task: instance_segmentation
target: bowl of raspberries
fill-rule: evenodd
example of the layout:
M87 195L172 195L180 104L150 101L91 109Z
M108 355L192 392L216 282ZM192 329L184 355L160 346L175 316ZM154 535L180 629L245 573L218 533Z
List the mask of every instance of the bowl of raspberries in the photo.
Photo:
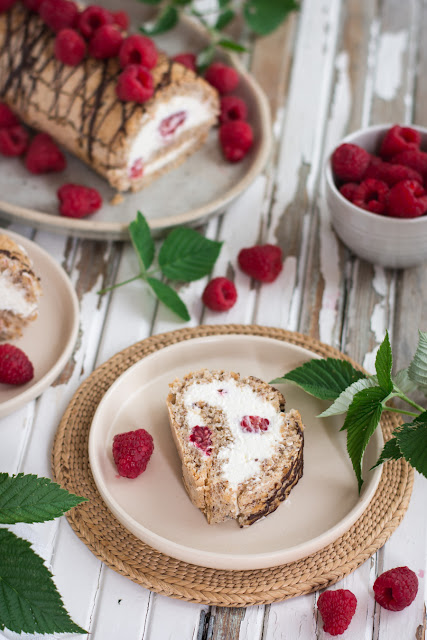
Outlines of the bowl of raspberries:
M415 266L427 260L427 128L386 124L369 127L349 134L332 152L326 166L326 197L331 216L331 220L337 234L346 245L356 254L367 261L391 268L405 268Z

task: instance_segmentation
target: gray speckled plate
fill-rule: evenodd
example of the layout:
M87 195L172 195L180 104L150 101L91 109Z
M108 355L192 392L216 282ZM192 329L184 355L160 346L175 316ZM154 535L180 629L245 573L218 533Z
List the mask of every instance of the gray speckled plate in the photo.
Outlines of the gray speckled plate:
M68 167L63 173L33 176L25 168L21 160L0 157L0 216L56 232L98 239L128 239L127 225L134 219L138 208L145 214L153 230L158 232L176 225L200 223L209 216L220 212L250 184L265 166L271 145L271 128L269 107L263 92L254 80L241 66L236 57L232 56L227 60L237 68L241 76L239 86L234 93L244 98L248 105L248 118L254 130L254 146L243 162L236 164L227 163L223 158L217 141L217 130L212 131L206 144L180 167L168 173L140 192L126 196L121 204L115 205L109 204L115 192L106 181L76 158L68 154ZM82 183L97 188L103 196L104 204L101 210L85 219L71 219L58 216L56 190L66 182ZM207 36L191 20L182 20L175 29L155 39L158 46L173 55L181 51L198 51L207 43ZM142 22L147 9L134 0L122 0L120 7L129 13L134 29ZM104 0L98 4L117 8L116 0Z

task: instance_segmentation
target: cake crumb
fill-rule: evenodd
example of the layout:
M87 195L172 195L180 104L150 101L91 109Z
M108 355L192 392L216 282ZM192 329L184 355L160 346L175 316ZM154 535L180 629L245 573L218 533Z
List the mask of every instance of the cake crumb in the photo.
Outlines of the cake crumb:
M111 198L110 204L114 205L118 205L122 203L124 200L124 195L118 192Z

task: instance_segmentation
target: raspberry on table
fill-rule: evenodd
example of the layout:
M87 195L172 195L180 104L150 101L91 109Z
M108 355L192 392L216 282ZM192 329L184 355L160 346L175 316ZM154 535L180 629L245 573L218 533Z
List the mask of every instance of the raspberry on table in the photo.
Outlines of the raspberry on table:
M140 34L135 34L126 38L121 45L119 53L119 58L120 64L123 69L130 65L141 65L147 69L151 69L156 66L158 58L158 53L154 42L149 38Z
M103 7L95 5L90 5L79 14L78 19L77 26L83 37L89 40L93 35L96 30L102 26L113 23L113 17L111 13Z
M213 62L207 69L205 73L205 80L215 88L221 94L227 94L235 90L239 82L239 74L234 68L219 62Z
M405 218L419 217L427 211L427 195L424 189L418 181L405 180L396 184L391 188L388 199L387 214L392 217Z
M39 14L42 19L53 31L57 32L65 28L72 28L77 24L79 13L77 5L71 0L42 0L39 9Z
M359 183L349 182L344 184L339 188L340 193L348 200L353 203L356 195L359 188Z
M220 113L219 120L221 124L231 121L238 120L245 120L247 116L247 106L244 100L236 96L229 95L231 96L223 96L220 101Z
M150 99L154 93L154 82L150 70L139 64L133 64L127 66L120 74L117 81L116 92L120 100L125 101L133 101L139 103L143 103Z
M406 566L391 569L380 575L375 581L373 587L376 601L384 608L393 611L401 611L412 603L417 594L418 588L418 579L415 573Z
M25 160L26 167L32 174L42 174L50 172L59 172L65 169L66 165L66 161L65 156L50 136L45 133L39 133L34 137L29 146Z
M3 128L12 127L20 124L20 121L10 108L6 103L0 103L0 129Z
M12 344L5 343L0 345L0 383L4 384L19 385L29 382L34 376L34 369L32 364L27 355L20 349Z
M179 53L171 59L175 62L179 62L183 67L187 67L187 69L190 69L196 73L197 69L196 62L196 56L192 53Z
M265 283L271 283L277 278L283 267L282 256L282 251L280 247L269 244L264 244L242 249L238 255L238 262L241 269L250 276L255 279Z
M112 23L108 25L103 25L96 30L90 40L89 45L89 55L97 59L106 59L116 57L118 54L123 41L123 37L118 27Z
M416 180L422 183L423 181L421 174L414 169L400 164L392 164L389 162L385 162L376 157L372 157L371 162L364 176L364 179L371 178L383 181L390 187L402 180Z
M214 311L226 311L233 307L237 299L237 291L233 282L227 278L223 277L216 277L209 282L202 295L202 300L205 306Z
M323 627L324 631L334 636L342 634L348 628L356 610L357 604L357 600L355 596L351 591L344 589L329 590L322 593L319 597L317 604L318 609L322 617L324 625Z
M124 31L127 31L129 27L129 22L130 22L128 14L124 11L122 10L118 10L120 11L112 12L111 14L113 19L113 23L118 26L118 27Z
M59 31L55 39L54 49L55 57L64 64L72 66L77 66L82 61L86 54L86 44L83 38L75 29L66 28Z
M4 128L0 129L0 153L5 156L14 157L23 155L27 149L29 138L29 133L19 124L12 127Z
M244 158L252 146L253 142L253 134L251 126L246 122L242 120L231 120L221 125L219 131L219 139L223 154L226 159L231 162L239 162Z
M270 423L267 418L263 418L259 416L245 415L240 422L240 425L243 431L248 432L254 433L258 433L262 431L267 431Z
M420 148L421 140L421 134L416 130L409 127L402 127L398 125L394 125L387 132L380 146L379 155L384 158L388 158L403 151Z
M363 177L365 172L370 164L371 158L370 154L364 149L355 144L344 143L337 147L333 153L331 159L332 168L336 178L341 181L348 182L359 182Z
M153 438L146 430L141 428L136 430L122 433L114 436L112 450L115 463L120 476L130 478L135 478L145 471L154 449Z
M80 218L95 212L102 206L102 197L96 189L76 184L68 183L58 189L57 195L60 201L60 212L62 216L73 218Z
M16 0L0 0L0 13L2 13L7 11L15 4Z
M413 169L422 175L425 180L427 177L427 153L423 152L418 149L410 149L397 154L390 159L391 163L394 164L404 165Z
M390 191L388 185L382 181L370 178L362 181L359 186L355 194L353 202L355 205L363 209L376 213L381 214L385 212Z
M206 426L201 426L197 425L193 428L189 438L190 441L208 456L210 456L212 452L212 445L211 430Z

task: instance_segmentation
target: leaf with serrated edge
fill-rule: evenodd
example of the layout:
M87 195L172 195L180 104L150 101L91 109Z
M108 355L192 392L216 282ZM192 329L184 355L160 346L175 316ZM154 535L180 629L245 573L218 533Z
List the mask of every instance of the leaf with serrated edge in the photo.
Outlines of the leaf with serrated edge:
M136 219L129 224L129 231L132 242L138 256L143 272L149 269L153 261L155 253L155 246L148 223L140 211L138 211Z
M375 378L361 378L352 384L343 391L328 409L327 409L318 416L322 418L345 413L348 409L353 400L355 394L364 389L379 386Z
M299 5L293 0L258 0L245 0L243 7L243 11L244 17L250 28L258 35L266 35L276 29L280 23L284 21L290 12L299 9Z
M274 379L270 384L277 384L286 382L290 382L296 384L302 388L308 393L318 398L325 400L334 400L349 386L356 380L367 377L363 373L355 369L348 361L335 358L329 358L325 359L314 359L287 373L283 377Z
M18 537L6 529L0 529L0 629L6 628L17 633L24 632L33 634L76 633L88 633L72 621L64 607L60 596L52 579L52 575L44 564L42 559L32 549L29 542Z
M394 437L385 443L384 447L378 460L371 470L379 466L388 460L400 460L403 456L398 444L397 439Z
M427 477L427 410L414 419L413 423L405 423L394 433L403 456L412 466L424 476Z
M392 353L388 333L386 332L384 339L377 352L375 363L376 370L379 386L389 393L393 390L393 384L391 379L392 359Z
M160 301L164 304L181 318L186 321L190 320L190 316L187 308L185 304L173 288L159 280L150 277L146 280Z
M87 500L70 493L49 479L30 474L19 474L15 476L10 476L6 473L0 473L0 524L13 524L21 522L29 523L42 522L53 519L62 515L78 504Z
M409 377L408 372L408 368L404 368L406 369L399 370L393 378L393 382L396 389L404 394L413 393L418 389L418 385L413 381Z
M221 249L222 243L207 239L193 229L178 227L169 234L162 246L158 256L159 265L163 273L168 279L188 282L200 279L210 273L215 263Z
M417 348L414 356L409 366L408 371L409 378L415 382L418 386L427 388L427 333L419 331L419 338Z

